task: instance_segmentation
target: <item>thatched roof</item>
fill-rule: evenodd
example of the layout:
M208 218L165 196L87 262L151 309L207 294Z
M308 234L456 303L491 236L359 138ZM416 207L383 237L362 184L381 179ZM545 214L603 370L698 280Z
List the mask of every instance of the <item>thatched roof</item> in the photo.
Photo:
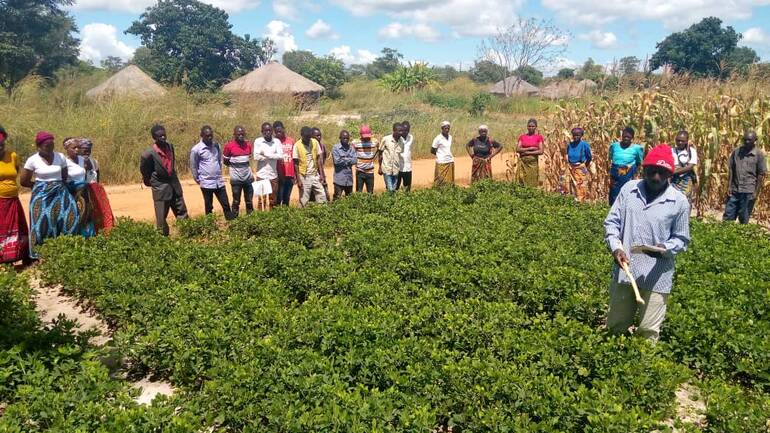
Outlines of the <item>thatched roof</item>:
M89 90L85 95L92 99L96 99L114 96L130 96L142 98L148 98L166 94L168 92L163 87L135 65L129 65L121 70L99 85Z
M541 91L541 96L551 99L573 98L582 96L587 93L591 92L598 85L591 80L587 79L580 81L569 79L552 83L545 87Z
M267 92L278 93L307 94L310 93L319 94L324 91L324 87L296 73L280 63L273 62L265 65L223 86L222 90L229 93L263 93Z
M490 88L490 93L498 95L509 96L513 95L536 96L539 94L539 89L535 86L525 81L513 76L511 76L502 81L499 82ZM508 90L509 95L506 95L506 87ZM519 80L517 84L515 80Z

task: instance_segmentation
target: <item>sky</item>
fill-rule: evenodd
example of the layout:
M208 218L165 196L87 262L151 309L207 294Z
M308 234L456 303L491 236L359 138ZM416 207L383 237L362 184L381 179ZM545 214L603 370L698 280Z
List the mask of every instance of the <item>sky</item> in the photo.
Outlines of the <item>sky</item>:
M319 55L333 55L348 64L369 64L384 47L394 48L403 54L406 61L423 61L435 65L450 65L467 71L478 56L480 42L500 28L516 21L518 17L550 20L570 35L564 55L546 68L546 73L553 73L562 67L576 67L590 57L600 64L608 64L625 56L635 56L643 60L654 53L656 44L673 32L681 30L709 15L718 17L744 35L740 44L755 49L764 62L770 60L770 0L478 0L201 0L228 11L235 34L269 37L275 41L279 52L295 50L309 50ZM80 30L81 58L97 64L108 55L128 59L140 44L139 38L123 33L156 0L77 0L70 10Z

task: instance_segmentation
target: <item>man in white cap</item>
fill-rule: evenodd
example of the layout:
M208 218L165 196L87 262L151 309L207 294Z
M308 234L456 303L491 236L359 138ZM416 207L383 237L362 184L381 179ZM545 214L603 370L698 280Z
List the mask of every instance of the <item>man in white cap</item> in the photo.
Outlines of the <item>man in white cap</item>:
M472 159L472 164L471 183L485 179L492 179L492 171L491 162L492 158L502 151L502 145L488 136L488 125L480 125L478 129L478 136L468 142L466 149L469 155Z
M431 153L436 155L436 162L434 180L434 186L450 185L454 185L454 159L451 151L452 141L452 136L449 134L451 125L449 121L443 121L441 124L441 133L435 137L432 144Z

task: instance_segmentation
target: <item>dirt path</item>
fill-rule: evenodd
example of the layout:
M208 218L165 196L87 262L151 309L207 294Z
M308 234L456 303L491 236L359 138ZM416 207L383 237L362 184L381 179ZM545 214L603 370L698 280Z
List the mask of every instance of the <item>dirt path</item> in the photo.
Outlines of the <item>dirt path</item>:
M130 217L136 220L154 221L154 212L150 189L140 184L131 184L129 185L115 185L106 187L114 215L118 217ZM435 159L421 159L413 161L413 188L424 188L432 186L434 173ZM200 190L193 180L183 178L182 183L185 200L191 217L204 214L203 199ZM471 165L471 160L468 155L455 157L455 176L457 185L468 185L470 181ZM494 158L492 163L494 179L504 179L508 153L503 153ZM385 190L383 177L375 175L375 192L381 192ZM29 193L21 195L20 200L28 213ZM330 189L333 171L332 167L325 167ZM298 200L298 193L296 187L292 193L292 200L295 204ZM220 210L217 203L215 202L215 211ZM230 198L229 182L225 182L227 186Z

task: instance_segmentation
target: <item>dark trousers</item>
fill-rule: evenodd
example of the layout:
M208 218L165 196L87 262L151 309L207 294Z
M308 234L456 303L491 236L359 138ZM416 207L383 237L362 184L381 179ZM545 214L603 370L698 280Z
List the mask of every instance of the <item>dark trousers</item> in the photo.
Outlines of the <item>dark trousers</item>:
M232 195L232 213L233 217L237 217L239 214L239 210L241 198L241 193L243 193L243 199L245 203L246 213L250 215L253 211L253 202L254 190L251 182L247 182L231 181Z
M204 211L206 215L212 213L213 209L213 198L216 197L222 208L225 218L228 220L232 219L231 210L225 186L218 188L201 188L204 200Z
M178 195L174 194L171 200L162 200L154 201L154 205L156 221L156 227L163 235L168 236L169 234L169 227L166 220L169 210L171 210L176 218L177 219L183 219L188 217L187 209L182 195Z
M365 185L368 193L374 193L374 173L365 173L361 171L356 171L356 192L362 192Z
M397 181L396 186L396 190L400 190L402 183L404 187L404 191L409 192L411 191L412 177L412 172L410 171L408 172L399 172Z
M290 202L291 193L294 185L294 179L290 177L279 178L278 189L278 205L283 205L288 206Z
M741 224L748 224L751 214L752 214L755 201L752 197L753 194L747 193L732 193L729 197L725 205L725 210L723 216L723 221L733 221L737 218Z
M336 200L340 198L344 195L349 197L352 193L353 189L353 185L345 186L339 185L335 183L334 186L333 199Z

